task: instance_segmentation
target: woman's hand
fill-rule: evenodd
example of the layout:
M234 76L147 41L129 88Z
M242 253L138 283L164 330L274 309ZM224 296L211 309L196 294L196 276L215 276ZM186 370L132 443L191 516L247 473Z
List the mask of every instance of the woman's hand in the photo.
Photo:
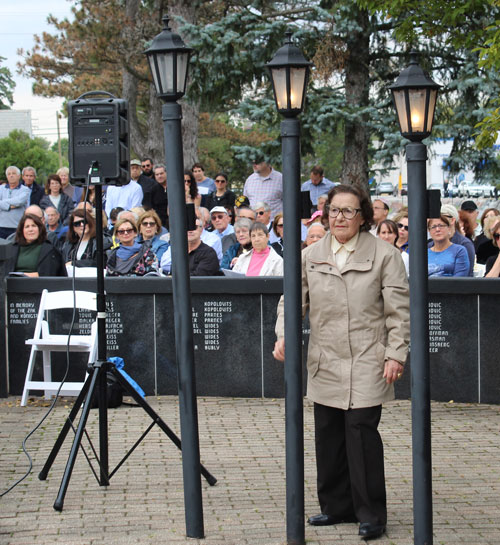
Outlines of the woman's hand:
M39 273L37 272L25 272L24 274L29 277L39 277Z
M386 383L389 384L393 383L401 378L404 369L403 365L396 361L397 360L389 359L385 362L385 367L383 376L386 380Z
M232 269L236 263L238 259L238 257L234 257L231 262L230 267Z
M272 353L275 359L279 361L284 361L285 357L285 342L283 337L280 337L275 343L274 349Z

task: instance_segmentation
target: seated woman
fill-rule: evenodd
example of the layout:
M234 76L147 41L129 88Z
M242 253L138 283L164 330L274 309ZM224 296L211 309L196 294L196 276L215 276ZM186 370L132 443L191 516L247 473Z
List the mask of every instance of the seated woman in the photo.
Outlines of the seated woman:
M498 248L493 243L491 239L486 232L486 219L491 218L500 217L500 211L495 208L487 208L482 214L480 220L482 231L474 240L474 245L477 263L482 264L486 264L488 258L492 256L496 257L498 254Z
M62 254L66 266L83 267L97 267L96 223L94 217L88 212L80 208L73 211L70 217L69 224L69 230L67 234L67 239L62 248ZM104 235L103 240L103 250L106 251L112 246L112 239L108 236ZM106 255L104 255L104 264L106 259Z
M140 243L147 241L151 241L151 248L155 254L160 263L163 255L169 246L168 242L160 238L162 229L161 221L157 213L153 210L147 210L138 218L139 232L139 236L137 240Z
M15 241L13 245L14 254L6 264L6 271L11 272L25 273L24 275L32 277L55 276L67 276L63 261L61 254L47 239L47 234L45 226L43 222L37 215L31 214L25 214L21 219L17 227Z
M394 221L386 219L380 222L377 227L376 233L378 237L392 245L398 248L397 243L399 236L399 232L398 225ZM407 275L409 274L409 255L405 252L400 252L404 263Z
M491 239L493 244L497 249L499 248L500 234L500 217L497 216L486 219L484 227L485 227L484 231L487 237ZM485 277L492 278L496 278L500 277L500 252L495 256L491 256L486 260Z
M108 276L143 276L150 273L158 273L159 269L158 260L151 248L151 241L146 241L142 243L136 242L137 232L137 228L135 224L131 219L125 218L121 218L115 223L114 233L119 243L118 247L108 251L106 268Z
M63 191L61 179L58 174L52 174L48 176L45 186L46 194L40 201L39 205L44 211L47 207L51 206L55 207L58 211L60 215L60 220L64 225L74 207L73 200L67 195Z
M221 262L220 270L227 269L232 269L238 258L243 252L248 252L252 249L252 245L250 237L250 229L253 222L247 218L239 218L235 224L235 234L237 242L231 246L229 248L225 253Z
M450 240L451 235L449 218L442 216L440 218L428 220L428 229L431 237L435 245L428 249L428 276L443 276L448 277L459 276L463 276L467 277L469 273L469 260L467 252L464 247L457 244L453 244Z
M284 227L283 220L283 213L279 213L275 215L272 224L272 231L275 235L275 242L271 242L271 247L283 258L283 252L284 248L283 243L283 231ZM271 232L270 237L271 239Z
M263 223L255 222L250 229L250 235L252 246L252 250L239 256L234 266L233 271L238 272L247 276L283 276L283 260L276 252L273 248L268 245L269 241L269 231Z
M398 237L396 241L396 247L402 252L409 253L409 223L408 214L407 210L403 210L394 217L394 221L398 228Z

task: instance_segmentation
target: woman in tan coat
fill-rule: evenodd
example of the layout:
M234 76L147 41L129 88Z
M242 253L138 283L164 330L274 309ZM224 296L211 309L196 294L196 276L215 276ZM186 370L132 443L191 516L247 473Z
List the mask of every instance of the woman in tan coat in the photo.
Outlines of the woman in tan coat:
M303 314L308 310L311 328L308 356L308 396L314 403L318 497L322 513L308 518L311 525L326 525L359 521L359 535L365 539L377 538L385 532L387 518L383 450L382 442L377 428L380 420L382 403L394 398L393 384L402 374L409 341L409 292L404 264L397 249L368 233L374 216L370 201L363 190L355 186L339 185L330 191L324 213L330 232L318 242L303 251L302 264L302 284ZM279 302L276 328L277 340L274 353L276 359L284 361L284 328L283 301Z

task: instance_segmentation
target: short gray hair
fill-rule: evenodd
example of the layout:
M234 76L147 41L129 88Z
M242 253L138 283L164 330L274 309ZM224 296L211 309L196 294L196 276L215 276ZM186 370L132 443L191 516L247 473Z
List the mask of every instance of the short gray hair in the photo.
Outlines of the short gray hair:
M157 169L162 168L166 171L166 165L159 163L160 164L155 164L153 168L153 172Z
M22 171L22 175L24 176L25 172L30 171L32 171L36 178L37 173L35 168L30 166L25 166Z
M9 166L8 166L5 171L5 175L7 176L7 173L11 170L13 170L17 173L15 174L21 175L21 171L20 170L17 166L13 165Z
M254 222L253 222L248 218L243 218L245 217L237 219L234 225L234 230L241 229L246 229L250 230L251 227Z
M271 210L271 207L266 202L260 201L261 202L257 202L252 208L255 212L256 211L261 208L262 208L267 212Z

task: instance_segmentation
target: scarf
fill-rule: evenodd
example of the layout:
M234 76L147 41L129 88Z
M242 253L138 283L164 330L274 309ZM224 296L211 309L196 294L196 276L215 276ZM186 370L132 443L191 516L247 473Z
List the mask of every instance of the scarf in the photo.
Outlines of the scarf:
M126 246L120 245L117 251L117 257L118 257L122 260L126 261L127 260L140 251L141 247L141 244L135 241L134 240L134 244L131 246Z

